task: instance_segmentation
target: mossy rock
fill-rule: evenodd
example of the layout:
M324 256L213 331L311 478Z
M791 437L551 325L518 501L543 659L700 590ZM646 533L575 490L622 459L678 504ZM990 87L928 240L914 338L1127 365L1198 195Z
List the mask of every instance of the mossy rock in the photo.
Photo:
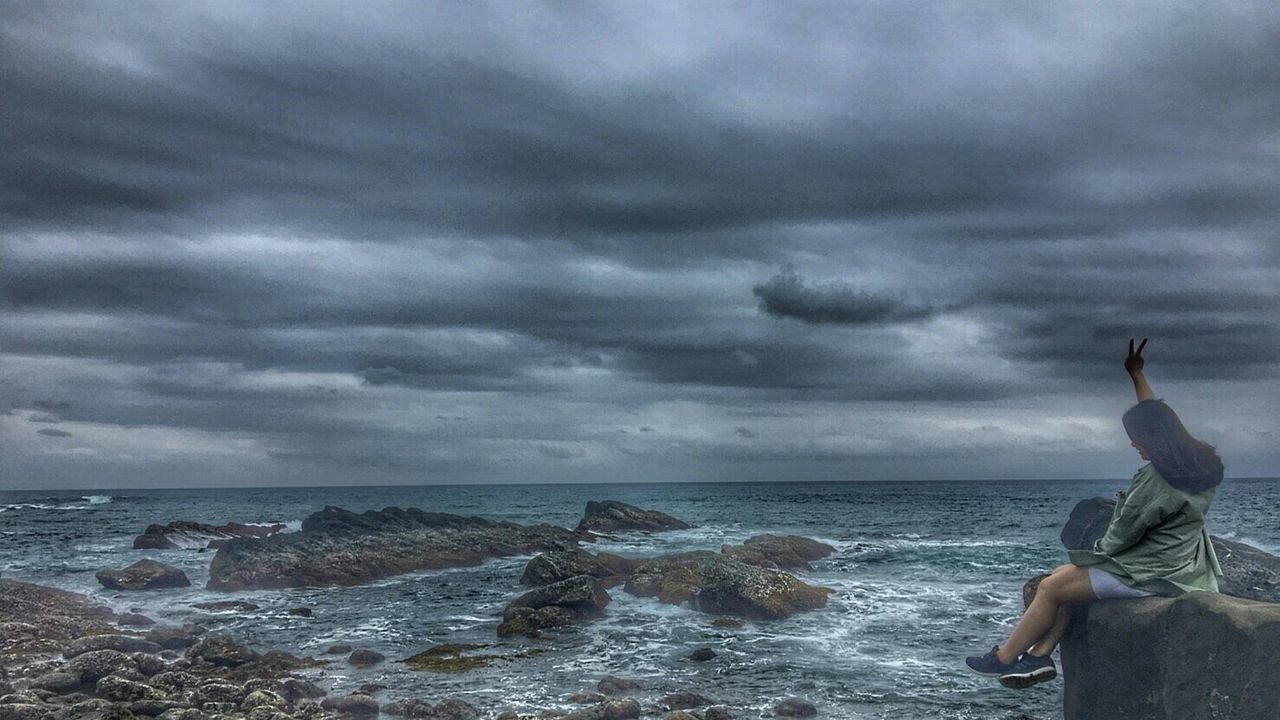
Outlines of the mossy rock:
M479 649L487 646L481 644L463 643L443 643L407 658L404 662L411 670L450 673L458 673L486 666L495 660L502 659L499 655L464 655L467 651Z

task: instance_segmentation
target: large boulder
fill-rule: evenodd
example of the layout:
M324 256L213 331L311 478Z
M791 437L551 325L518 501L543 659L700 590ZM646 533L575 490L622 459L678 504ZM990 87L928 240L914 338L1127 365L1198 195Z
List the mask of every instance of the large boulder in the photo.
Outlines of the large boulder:
M748 564L722 554L709 551L691 551L652 559L642 564L623 587L628 593L644 597L655 597L661 602L675 604L687 602L695 609L708 613L734 615L754 619L779 619L804 611L823 607L833 589L808 585L785 571Z
M149 525L142 534L136 537L133 542L133 549L143 549L214 548L227 540L243 537L264 537L286 531L285 523L254 524L232 523L216 525L180 520L163 525L157 524Z
M1274 661L1275 650L1280 646L1280 604L1252 601L1216 593L1194 592L1175 597L1100 600L1077 604L1060 648L1064 681L1064 720L1095 720L1099 718L1124 718L1128 720L1202 720L1206 718L1231 718L1237 720L1261 720L1274 718L1280 705L1280 668Z
M477 565L493 557L529 554L540 551L570 547L587 535L549 524L525 525L476 517L391 507L383 510L357 513L330 506L306 518L300 532L231 540L220 547L210 566L209 589L232 590L310 586L349 586L416 570Z
M527 564L520 580L521 584L534 585L545 585L579 575L590 575L602 580L605 585L617 584L631 574L644 560L638 559L630 559L611 553L595 553L579 548L568 548L561 550L547 551L534 556Z
M121 570L99 570L94 576L107 589L132 591L186 587L190 586L190 582L184 572L178 568L149 559L143 559Z
M777 569L793 570L797 569L811 570L810 562L824 558L836 551L833 546L806 537L791 535L763 534L748 538L742 545L722 545L721 552L725 555L748 564Z
M514 599L503 611L503 621L497 629L498 636L536 635L539 630L573 624L601 616L612 598L593 575L582 574L531 590Z
M1280 603L1280 557L1271 554L1246 544L1210 535L1224 575L1219 581L1219 591L1224 594L1247 599ZM1060 535L1063 545L1069 549L1089 548L1104 534L1115 506L1115 500L1098 497L1080 501L1072 511Z
M644 509L615 500L588 501L584 514L577 526L577 531L607 532L629 530L639 530L651 532L693 528L690 524L662 512Z

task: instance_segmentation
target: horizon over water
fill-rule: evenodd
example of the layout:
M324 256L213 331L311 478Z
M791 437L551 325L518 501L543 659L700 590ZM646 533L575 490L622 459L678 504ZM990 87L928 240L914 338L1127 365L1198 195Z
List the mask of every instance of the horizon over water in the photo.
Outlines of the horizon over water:
M1003 640L1021 614L1021 586L1027 578L1067 561L1057 535L1075 502L1092 496L1113 497L1129 480L917 480L563 483L32 490L0 490L0 576L85 592L120 609L137 608L162 622L198 621L234 634L256 647L318 656L334 642L374 648L388 655L387 664L360 671L338 662L316 681L343 693L369 681L388 685L381 699L459 695L481 706L525 711L565 705L567 696L610 674L641 680L649 697L675 691L697 691L729 706L735 718L769 717L773 702L790 694L808 698L828 718L958 719L1061 718L1061 679L1019 692L968 672L962 660ZM356 587L215 593L204 589L213 552L131 550L132 541L148 524L187 520L210 523L286 521L295 530L306 516L331 504L358 512L395 506L529 523L576 526L587 500L613 499L671 514L698 527L655 534L622 534L619 542L584 543L583 548L636 557L719 547L765 532L804 535L832 544L836 552L796 575L807 582L837 589L825 608L773 622L748 622L740 629L714 628L709 615L612 590L605 617L545 640L497 640L495 632L502 606L528 588L517 583L529 555L496 558L477 566L411 573ZM1208 517L1209 532L1280 553L1280 479L1274 478L1228 479L1219 489ZM497 643L484 651L501 654L539 646L546 652L455 675L408 671L398 660L441 642ZM190 588L132 593L103 590L93 578L98 569L123 567L146 556L181 567L193 581ZM190 604L229 597L261 605L256 614L206 613ZM711 647L718 655L707 663L690 662L685 656L698 647ZM288 610L302 605L315 611L311 619L289 615Z

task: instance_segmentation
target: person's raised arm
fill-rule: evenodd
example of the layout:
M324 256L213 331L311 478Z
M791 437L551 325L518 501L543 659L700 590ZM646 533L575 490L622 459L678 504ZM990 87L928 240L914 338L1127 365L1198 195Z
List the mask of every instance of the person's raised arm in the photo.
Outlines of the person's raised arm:
M1145 336L1135 351L1133 337L1129 342L1128 355L1124 362L1124 366L1128 372L1134 385L1138 401L1153 399L1154 395L1143 373L1144 360L1141 354L1148 340Z

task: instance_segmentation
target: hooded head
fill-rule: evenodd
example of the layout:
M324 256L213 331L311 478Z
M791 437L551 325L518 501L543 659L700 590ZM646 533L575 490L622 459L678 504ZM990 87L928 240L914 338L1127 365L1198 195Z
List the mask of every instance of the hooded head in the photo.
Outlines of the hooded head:
M1174 411L1160 399L1148 399L1140 402L1124 413L1122 420L1126 431L1132 441L1143 449L1159 474L1174 487L1193 494L1218 485L1223 479L1223 465L1214 447L1195 438L1189 434Z

